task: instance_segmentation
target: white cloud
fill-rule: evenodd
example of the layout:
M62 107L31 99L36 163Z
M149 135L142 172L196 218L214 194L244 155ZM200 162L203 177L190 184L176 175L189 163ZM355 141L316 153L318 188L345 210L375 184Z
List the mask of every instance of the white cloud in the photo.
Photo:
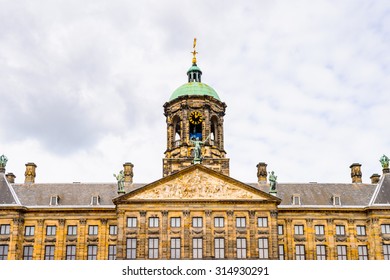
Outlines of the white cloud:
M362 163L364 182L375 172L380 173L379 157L390 150L390 133L386 128L390 103L389 96L390 48L388 16L390 6L387 1L277 1L197 1L147 1L139 2L117 1L86 1L47 1L39 4L30 2L5 1L0 4L0 97L0 151L9 157L7 171L16 173L18 182L22 182L25 162L34 161L38 166L38 182L75 181L114 181L112 175L127 161L133 162L136 182L149 182L161 176L166 137L166 127L162 106L177 87L186 82L185 74L190 65L192 38L198 37L198 64L203 71L203 81L215 88L222 100L228 104L225 120L225 148L231 160L231 176L246 182L256 182L256 164L264 160L282 182L349 182L349 165L354 162Z

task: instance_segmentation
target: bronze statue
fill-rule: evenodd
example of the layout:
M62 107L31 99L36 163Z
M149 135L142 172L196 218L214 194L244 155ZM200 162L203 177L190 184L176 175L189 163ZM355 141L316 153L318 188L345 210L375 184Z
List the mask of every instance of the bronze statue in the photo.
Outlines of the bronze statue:
M274 173L274 171L271 171L271 173L269 173L270 189L271 191L275 191L276 189L277 180L277 176Z
M210 137L210 135L205 139L207 140L203 141L199 140L199 137L195 137L197 138L194 140L191 139L191 141L194 145L194 162L200 162L202 160L201 153L201 145L205 145L203 144L206 143Z
M1 155L0 158L0 167L5 168L8 160L6 156L5 155Z
M117 179L118 187L118 192L124 192L124 183L125 177L124 172L125 171L121 170L118 175L114 174L112 175Z
M385 155L384 155L380 158L379 162L380 160L383 169L385 169L389 168L389 158Z

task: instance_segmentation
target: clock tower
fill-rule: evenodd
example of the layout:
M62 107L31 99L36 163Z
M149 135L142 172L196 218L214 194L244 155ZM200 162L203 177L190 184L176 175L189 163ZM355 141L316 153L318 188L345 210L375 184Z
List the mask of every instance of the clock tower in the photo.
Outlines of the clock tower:
M214 89L201 81L202 72L197 65L196 54L196 38L194 42L192 65L187 72L188 82L176 89L172 94L168 102L164 103L164 114L166 118L167 128L167 147L163 161L163 177L167 176L183 169L193 164L200 164L229 176L229 159L225 157L226 153L224 149L223 118L225 114L226 104L222 102Z

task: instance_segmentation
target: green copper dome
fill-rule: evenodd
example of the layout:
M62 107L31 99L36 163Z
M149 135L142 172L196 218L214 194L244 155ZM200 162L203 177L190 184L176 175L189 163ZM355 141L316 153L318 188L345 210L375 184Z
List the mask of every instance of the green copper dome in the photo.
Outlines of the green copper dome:
M202 96L210 96L220 101L220 99L218 95L215 90L206 84L199 82L190 82L181 86L174 91L171 96L169 100L170 101L171 101L181 96L187 96L185 95L193 96L197 96L195 95Z
M197 65L195 60L192 65L187 72L188 79L188 83L181 86L173 92L169 100L169 102L181 96L210 96L220 101L219 97L215 90L206 84L202 83L201 80L202 71L200 69Z

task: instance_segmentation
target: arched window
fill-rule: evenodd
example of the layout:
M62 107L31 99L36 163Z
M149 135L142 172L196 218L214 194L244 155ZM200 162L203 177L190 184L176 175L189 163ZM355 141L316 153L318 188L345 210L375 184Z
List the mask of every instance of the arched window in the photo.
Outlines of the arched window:
M213 145L217 145L218 143L218 120L216 116L214 116L211 118L210 125L211 123L210 136L210 144Z
M173 134L174 132L173 139L173 147L177 147L180 146L181 142L181 121L179 117L177 116L175 116L173 122L173 127L174 129Z

